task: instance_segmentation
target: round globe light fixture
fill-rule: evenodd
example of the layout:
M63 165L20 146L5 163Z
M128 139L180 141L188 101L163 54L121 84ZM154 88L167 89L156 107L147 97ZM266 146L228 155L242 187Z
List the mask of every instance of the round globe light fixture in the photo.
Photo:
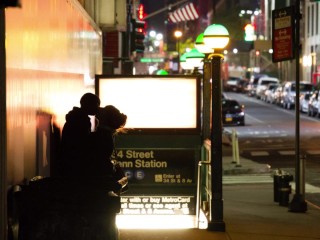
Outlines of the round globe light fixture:
M204 39L204 33L202 33L198 35L195 42L195 48L200 52L205 54L207 53L211 53L214 51L206 45L205 46Z
M205 29L204 34L204 42L206 46L212 49L216 50L220 50L224 48L228 45L229 41L229 33L227 29L222 25L220 24L212 24Z
M191 70L194 68L191 66L189 66L186 60L187 53L185 53L181 55L180 60L180 64L182 69L187 70Z
M188 65L193 67L194 68L198 68L202 66L203 64L203 60L205 56L206 55L200 52L195 48L194 48L189 52L187 53L186 57L186 61Z
M156 74L157 75L168 75L168 72L165 70L161 69L157 71Z

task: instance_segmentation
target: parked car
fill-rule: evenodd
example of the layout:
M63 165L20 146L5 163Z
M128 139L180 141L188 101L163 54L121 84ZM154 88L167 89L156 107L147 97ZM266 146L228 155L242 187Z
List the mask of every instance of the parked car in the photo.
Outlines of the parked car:
M269 83L270 84L279 84L279 79L270 77L261 77L258 81L256 88L256 96L259 100L261 98Z
M280 84L276 84L272 83L270 85L269 83L261 98L264 101L268 103L273 103L274 95L275 91L279 85Z
M268 77L268 75L262 74L255 74L253 75L252 75L248 84L247 88L247 92L248 96L256 96L256 89L258 82L261 77Z
M230 124L244 126L245 124L245 119L244 106L239 104L240 103L236 100L232 99L223 99L222 102L222 120L224 125L226 125Z
M311 94L312 93L303 93L305 94L301 94L299 104L300 102L300 112L305 113L309 112L308 111L308 105L310 100Z
M227 95L223 92L222 93L222 99L228 99Z
M224 90L227 91L240 92L241 90L241 86L240 84L241 78L237 77L229 77L224 87Z
M293 81L288 81L290 82L285 82L283 85L282 102L282 106L285 108L290 109L294 108L295 104L296 90L296 83ZM310 93L314 91L314 85L310 83L306 82L301 82L299 83L300 87L300 94Z
M314 116L319 115L319 101L320 103L319 95L319 91L315 91L311 96L308 104L308 115L310 116Z
M282 92L283 87L284 86L280 85L275 89L273 96L272 103L280 106L282 103Z
M246 93L247 92L247 88L249 83L248 79L241 79L239 85L240 83L240 89L239 89L241 93Z
M249 80L238 77L229 77L229 78L226 82L224 86L224 91L241 92L241 93L245 92L246 86L248 83L248 81Z

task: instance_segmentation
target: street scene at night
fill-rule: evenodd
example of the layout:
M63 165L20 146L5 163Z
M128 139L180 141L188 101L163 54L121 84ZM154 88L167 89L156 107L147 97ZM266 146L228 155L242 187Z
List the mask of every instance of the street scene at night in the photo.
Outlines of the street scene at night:
M109 0L4 0L0 6L0 240L193 240L197 239L244 240L315 240L320 238L320 47L320 0L314 0Z

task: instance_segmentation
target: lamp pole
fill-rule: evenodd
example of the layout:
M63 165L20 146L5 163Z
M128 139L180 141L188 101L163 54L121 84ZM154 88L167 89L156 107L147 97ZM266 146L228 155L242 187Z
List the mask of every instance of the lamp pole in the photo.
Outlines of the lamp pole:
M229 34L226 28L219 24L212 24L204 31L204 43L214 51L208 57L211 61L211 76L212 80L211 95L211 160L210 164L211 172L211 193L210 220L208 224L208 231L216 231L225 232L225 223L223 220L222 175L223 171L222 166L222 94L221 71L221 63L223 56L219 51L223 50L227 45L229 41Z
M211 107L212 105L211 117L212 121L211 126L211 195L212 193L211 202L211 220L208 225L208 230L225 232L225 224L223 220L223 209L222 186L222 122L222 112L221 101L222 97L221 88L221 63L222 59L221 55L217 54L213 54L211 61L212 84L211 91Z
M175 38L176 37L177 41L177 45L178 61L178 74L180 71L180 39L182 35L182 32L180 30L176 30L174 33Z
M210 119L211 109L211 85L210 81L211 77L211 62L208 58L208 54L207 53L204 59L203 70L203 122L202 124L203 128L202 132L203 138L203 140L212 138L211 137Z
M178 73L180 73L180 40L178 37Z
M198 50L200 52L204 54L205 54L205 56L203 62L203 94L202 98L203 104L203 109L202 113L203 115L202 119L203 119L202 125L203 127L202 132L203 140L208 139L210 139L211 134L210 125L211 101L211 82L210 84L211 76L211 61L209 58L209 54L212 53L212 49L205 45L204 40L204 33L200 33L197 37L195 42L195 46Z

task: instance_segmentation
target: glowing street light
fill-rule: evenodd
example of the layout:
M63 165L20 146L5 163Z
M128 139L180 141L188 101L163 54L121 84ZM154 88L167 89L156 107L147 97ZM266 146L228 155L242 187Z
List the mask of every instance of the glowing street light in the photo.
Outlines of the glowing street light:
M191 51L186 54L186 61L188 65L194 67L192 68L197 69L203 66L203 60L205 56L206 55L200 52L195 48L194 47Z
M162 69L161 69L157 71L156 74L157 75L168 75L168 72L166 70Z
M182 32L180 30L176 30L174 33L175 38L179 39L180 38L182 37Z
M183 53L180 57L180 64L182 69L187 70L192 70L193 68L193 66L191 66L187 63L186 58L188 53L186 52L187 53Z
M204 33L200 33L196 39L195 44L196 49L198 49L198 51L205 54L210 53L212 53L212 49L210 48L206 45L205 46L204 39Z
M156 36L156 31L152 30L149 32L149 36L153 38Z
M220 50L225 48L229 42L229 33L227 29L222 25L218 24L212 24L205 29L204 34L204 44L213 50Z

